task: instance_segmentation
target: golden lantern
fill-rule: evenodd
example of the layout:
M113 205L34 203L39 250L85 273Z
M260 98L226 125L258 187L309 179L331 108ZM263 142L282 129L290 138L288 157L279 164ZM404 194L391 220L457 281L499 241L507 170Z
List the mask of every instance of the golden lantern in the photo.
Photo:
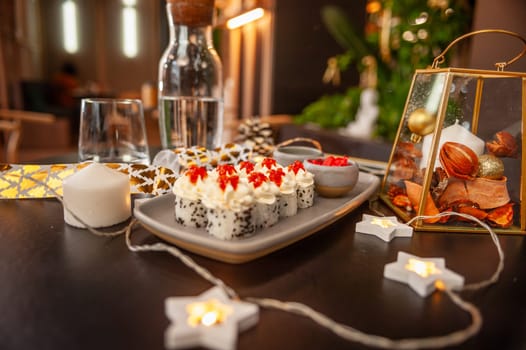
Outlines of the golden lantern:
M494 228L497 233L526 233L526 203L522 203L526 189L526 180L522 175L526 168L526 147L522 139L526 129L526 73L505 71L506 67L526 54L526 40L516 33L503 30L482 30L466 34L456 39L434 60L431 69L416 70L380 191L380 198L402 219L410 222L416 230L429 231L477 232L486 230L461 216L467 214ZM521 40L524 45L523 51L507 62L496 63L496 71L459 68L441 68L445 55L451 47L461 40L473 35L491 33L510 35ZM462 215L444 215L453 211Z

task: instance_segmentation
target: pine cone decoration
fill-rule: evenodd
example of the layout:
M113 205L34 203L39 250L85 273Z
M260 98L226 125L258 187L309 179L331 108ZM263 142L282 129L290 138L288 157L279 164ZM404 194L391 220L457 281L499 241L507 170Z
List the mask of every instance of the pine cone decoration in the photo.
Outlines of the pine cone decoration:
M272 155L274 148L274 143L273 132L269 124L270 123L262 123L259 118L250 118L241 123L238 128L238 134L235 140L236 142L252 148L254 153L267 157Z

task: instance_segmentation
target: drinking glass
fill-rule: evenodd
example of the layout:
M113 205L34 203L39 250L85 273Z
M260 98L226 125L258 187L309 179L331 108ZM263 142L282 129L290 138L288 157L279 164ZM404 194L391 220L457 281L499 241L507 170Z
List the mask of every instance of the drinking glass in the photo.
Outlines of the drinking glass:
M132 99L82 98L81 106L80 125L78 147L80 161L91 161L107 163L126 163L149 164L150 160L142 103L140 100Z

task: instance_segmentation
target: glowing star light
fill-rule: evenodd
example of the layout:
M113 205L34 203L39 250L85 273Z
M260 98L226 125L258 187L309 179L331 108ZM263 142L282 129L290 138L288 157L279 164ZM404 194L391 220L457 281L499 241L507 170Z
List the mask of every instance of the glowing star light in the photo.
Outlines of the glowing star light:
M380 217L364 214L361 222L358 222L355 229L357 233L361 233L374 235L387 242L391 241L395 237L411 237L414 229L408 225L400 223L395 216L384 217Z
M445 267L445 260L442 258L422 258L403 252L399 252L396 262L385 265L384 270L384 277L390 279L400 282L406 283L422 297L425 297L435 290L435 288L446 288L456 290L461 288L464 284L464 278L460 275L450 270Z
M238 331L243 331L253 326L258 322L259 310L257 305L245 302L231 300L225 292L220 287L215 287L196 297L173 297L166 299L165 306L166 314L172 323L165 332L165 346L169 349L178 349L202 346L210 349L225 350L236 349Z

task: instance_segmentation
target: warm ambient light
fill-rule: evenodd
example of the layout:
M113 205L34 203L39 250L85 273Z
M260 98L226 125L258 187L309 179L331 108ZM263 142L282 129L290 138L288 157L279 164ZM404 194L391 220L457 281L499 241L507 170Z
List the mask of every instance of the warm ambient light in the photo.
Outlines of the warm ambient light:
M385 228L394 227L398 225L389 219L374 218L371 220L371 224L381 226L379 227Z
M76 3L71 0L67 0L62 3L62 11L63 33L63 46L66 52L73 54L78 51L77 20L77 14Z
M138 52L137 35L137 12L136 8L125 6L122 11L122 38L123 52L125 56L131 58L136 57ZM123 1L126 6L129 2L127 2Z
M212 326L224 322L228 315L232 312L231 308L226 305L222 304L216 300L213 299L208 301L202 302L195 302L187 305L186 310L188 314L188 318L187 320L189 325L195 327L199 325L208 326Z
M424 278L429 277L427 276L443 273L436 266L434 262L425 261L414 259L409 259L407 264L405 266L406 269L415 273Z
M242 26L261 18L264 16L264 10L261 8L257 8L252 10L251 10L240 15L232 18L227 21L226 25L228 29L234 29Z

